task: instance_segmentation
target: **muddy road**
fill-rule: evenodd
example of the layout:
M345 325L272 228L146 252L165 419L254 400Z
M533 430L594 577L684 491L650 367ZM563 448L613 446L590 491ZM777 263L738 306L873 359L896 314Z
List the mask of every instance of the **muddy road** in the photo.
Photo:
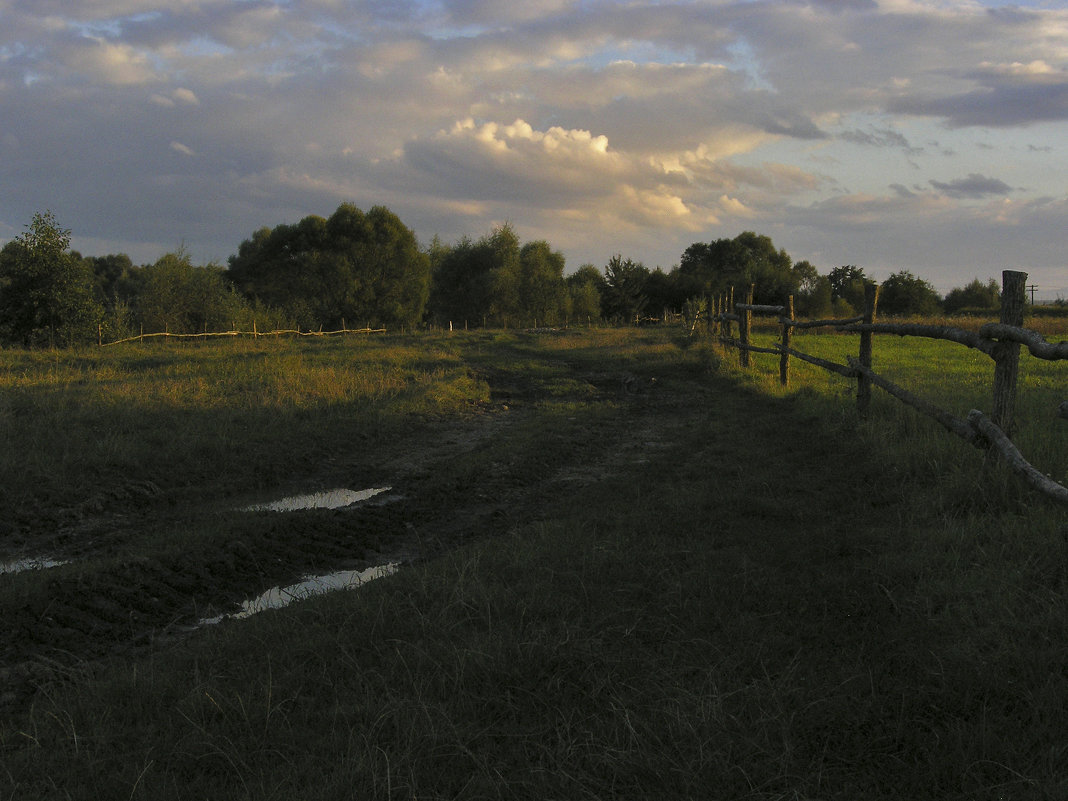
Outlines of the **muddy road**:
M61 509L24 509L4 524L0 562L47 558L61 565L0 574L0 713L23 708L49 679L86 661L114 655L133 655L194 635L206 619L234 614L243 601L308 576L390 563L411 564L473 540L498 534L540 517L548 498L558 498L580 483L596 481L684 431L696 397L708 390L698 385L666 387L654 379L622 373L586 374L571 386L578 403L544 405L536 388L506 375L487 372L480 377L491 385L492 401L462 419L414 421L406 434L372 443L373 450L361 449L339 434L336 451L323 458L315 473L252 494L210 484L164 487L144 480L106 487ZM291 495L343 488L358 490L372 487L390 489L343 508L283 512L248 509Z

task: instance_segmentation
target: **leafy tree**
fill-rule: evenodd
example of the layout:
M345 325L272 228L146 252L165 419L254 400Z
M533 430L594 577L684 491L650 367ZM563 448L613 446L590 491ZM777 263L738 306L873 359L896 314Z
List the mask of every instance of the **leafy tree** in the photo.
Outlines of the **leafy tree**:
M941 298L930 283L913 275L910 271L904 270L890 275L881 285L878 306L880 314L923 316L937 314L941 307Z
M605 268L605 288L602 304L605 316L616 321L634 322L646 308L648 301L645 291L650 272L644 265L628 258L624 259L620 253L612 256Z
M490 323L505 325L520 322L523 316L521 253L518 237L510 224L503 224L475 242L466 237L453 247L439 249L436 255L429 306L433 318L443 325L451 321L473 324Z
M795 303L795 312L797 316L813 318L824 318L834 314L832 293L830 279L825 276L818 276L815 281L800 289Z
M949 314L960 312L964 310L991 311L999 309L1001 300L1001 289L997 282L991 277L985 285L977 277L965 286L952 289L943 300L943 310Z
M95 341L103 309L95 298L93 276L80 257L69 252L70 231L60 227L51 211L35 214L23 234L7 243L0 252L0 341L27 346L54 345L66 346Z
M244 293L264 304L283 308L303 326L338 325L344 320L394 325L411 325L422 317L430 289L430 258L419 248L414 234L386 207L374 207L367 213L345 202L327 219L312 214L294 225L280 225L273 229L261 228L241 244L238 253L229 260L229 276Z
M119 302L132 303L140 292L143 285L143 275L140 268L135 267L127 254L112 254L98 257L85 257L81 260L94 276L97 292L97 297L107 309Z
M679 285L675 278L675 271L666 274L659 266L650 272L645 283L644 293L647 299L646 312L649 316L657 316L671 312L676 312L680 310L687 299L679 293Z
M565 320L568 304L568 292L563 276L566 258L558 251L553 251L547 241L539 240L524 244L520 251L520 275L519 288L521 305L524 314L539 323L556 324Z
M862 269L854 265L845 265L832 269L828 276L834 312L837 316L849 316L862 312L865 304L865 285L870 281Z
M434 255L431 289L428 306L431 317L442 325L455 321L481 322L489 310L491 291L490 277L492 268L491 260L485 249L465 237L452 247L445 246Z
M521 291L521 261L520 240L513 227L507 223L497 227L487 239L483 240L490 262L490 288L489 319L505 326L519 324L524 320Z
M732 239L719 239L710 243L694 243L684 252L678 268L682 284L688 295L699 294L719 295L734 287L737 295L747 290L750 285L755 285L755 300L759 303L782 303L788 295L796 293L803 277L801 273L795 272L793 263L785 250L776 250L770 237L747 231Z
M574 273L566 277L565 281L569 294L570 308L569 315L578 321L600 319L602 314L601 303L606 286L604 277L599 269L591 264L584 264Z
M145 330L153 332L166 331L173 333L198 333L208 330L228 330L237 319L246 316L247 303L235 291L222 267L215 265L200 267L192 265L189 255L183 249L177 252L165 254L152 265L144 268L144 286L137 300L136 307Z
M132 335L135 327L135 305L144 285L144 268L134 266L127 254L111 254L99 257L84 257L82 261L95 278L95 296L104 309L102 325L103 336L109 341Z

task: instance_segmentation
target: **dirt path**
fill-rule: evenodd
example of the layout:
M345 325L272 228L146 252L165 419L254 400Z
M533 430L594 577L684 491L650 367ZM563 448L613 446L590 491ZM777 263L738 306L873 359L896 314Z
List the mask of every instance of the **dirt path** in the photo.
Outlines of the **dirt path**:
M270 587L287 585L304 576L394 562L403 564L430 558L463 542L500 533L538 515L545 496L600 479L627 460L640 460L645 449L658 446L668 426L678 428L680 397L649 384L601 375L588 377L587 406L571 416L549 415L512 383L500 383L491 405L473 417L418 426L410 435L376 448L372 466L364 454L325 459L319 474L297 486L278 487L275 497L213 497L211 488L188 488L167 492L148 482L135 482L103 491L66 509L24 515L18 536L5 539L17 550L1 556L47 556L73 563L69 567L0 576L8 586L0 598L0 613L5 620L0 639L0 710L25 705L43 679L86 660L149 649L188 635L206 618L226 614ZM318 509L296 512L240 511L249 505L311 490L343 487L358 490L370 486L390 486L390 491L344 509ZM203 531L193 546L168 546L168 538L185 531Z

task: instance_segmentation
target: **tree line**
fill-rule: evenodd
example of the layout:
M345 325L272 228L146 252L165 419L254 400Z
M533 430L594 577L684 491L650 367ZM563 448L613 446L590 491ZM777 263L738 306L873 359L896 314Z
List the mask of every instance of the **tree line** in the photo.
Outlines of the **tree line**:
M49 212L35 214L23 233L0 248L0 344L23 346L69 346L149 332L193 333L237 329L349 327L413 328L421 325L504 326L556 326L596 320L630 324L707 307L709 298L754 284L756 303L780 303L792 294L800 317L852 316L862 310L865 284L872 280L857 265L843 265L822 276L808 261L794 261L768 237L752 232L690 245L669 272L615 254L601 267L589 263L566 275L564 255L544 240L522 243L511 224L503 224L476 240L466 237L450 245L435 237L428 247L421 248L413 232L390 210L379 205L366 212L345 202L328 218L310 215L295 223L260 228L242 243L226 264L195 265L182 247L147 265L135 265L125 253L88 258L70 249L71 233ZM994 311L1001 295L997 282L976 280L941 297L929 282L902 270L881 283L879 310L885 316Z

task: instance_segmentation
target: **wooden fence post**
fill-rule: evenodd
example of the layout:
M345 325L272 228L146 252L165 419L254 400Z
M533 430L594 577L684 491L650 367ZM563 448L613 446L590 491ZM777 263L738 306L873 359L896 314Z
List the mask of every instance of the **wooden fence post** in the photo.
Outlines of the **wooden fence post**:
M780 382L782 386L789 386L789 368L790 360L789 351L792 341L792 334L793 326L788 323L784 322L782 328L782 336L781 338L782 350L780 358ZM794 322L794 295L789 295L787 299L786 310L785 316L789 319L790 323Z
M740 363L742 367L747 368L750 366L750 353L748 349L752 319L752 312L747 308L739 315L740 319L740 330L739 339L742 347L740 349ZM746 305L752 305L755 291L755 285L751 284L746 296Z
M1013 434L1019 360L1020 343L1002 341L996 345L993 356L995 360L992 421L1009 436ZM1003 274L1000 321L1004 325L1022 327L1024 314L1027 273L1023 272L1006 270Z
M876 318L879 286L872 282L866 282L865 287L865 305L863 322L867 325L873 324ZM859 412L866 412L870 404L871 398L871 380L864 374L858 375L857 406ZM872 363L872 333L869 329L861 332L860 339L859 361L862 366L870 370Z
M734 314L734 288L732 285L728 290L724 299L726 308L724 309L725 313ZM725 328L723 332L723 336L727 341L733 338L733 320L724 320Z

